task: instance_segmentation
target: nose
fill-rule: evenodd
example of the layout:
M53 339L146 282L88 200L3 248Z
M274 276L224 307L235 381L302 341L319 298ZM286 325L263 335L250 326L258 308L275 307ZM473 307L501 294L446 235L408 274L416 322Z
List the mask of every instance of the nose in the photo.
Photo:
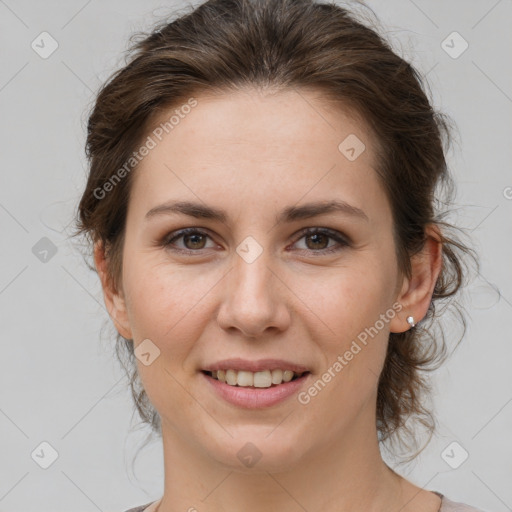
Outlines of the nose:
M268 259L264 253L251 264L235 254L233 267L224 278L223 300L218 312L217 319L220 327L228 331L237 331L247 338L261 338L271 333L275 334L285 331L290 323L290 313L287 301L292 293L283 283L284 279L274 270L270 269Z

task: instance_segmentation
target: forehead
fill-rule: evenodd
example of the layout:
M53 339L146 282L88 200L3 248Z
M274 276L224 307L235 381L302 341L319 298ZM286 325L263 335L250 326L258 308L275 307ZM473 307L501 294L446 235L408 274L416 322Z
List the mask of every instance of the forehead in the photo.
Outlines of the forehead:
M355 109L340 102L336 104L325 97L319 90L292 88L276 91L263 91L247 87L236 91L219 91L194 97L196 106L189 108L190 98L170 108L150 123L152 131L160 131L161 137L155 133L159 143L164 139L171 146L178 146L183 152L195 146L196 151L204 145L212 151L224 144L232 144L231 153L243 145L245 151L254 148L263 159L267 154L260 151L270 149L273 157L283 154L289 159L303 151L324 151L329 145L335 149L341 141L351 134L356 135L365 142L370 151L366 152L367 160L371 153L370 131L367 125ZM162 147L156 153L162 153Z
M378 206L382 193L374 168L375 151L374 138L365 123L350 109L336 106L324 99L319 92L304 90L288 90L267 94L250 88L234 92L195 96L196 106L181 110L179 105L172 107L153 122L148 134L156 144L139 164L135 173L132 193L147 199L145 206L149 208L156 202L184 196L197 199L239 202L240 206L253 199L270 207L275 203L296 203L305 195L310 200L325 199L326 194L332 196L340 195L360 207L372 201Z

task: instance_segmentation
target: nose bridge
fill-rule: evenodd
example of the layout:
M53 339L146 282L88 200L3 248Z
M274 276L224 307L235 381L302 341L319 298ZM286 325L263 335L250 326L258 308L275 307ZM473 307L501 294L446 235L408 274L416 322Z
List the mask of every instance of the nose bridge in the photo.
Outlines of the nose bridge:
M258 248L254 239L242 242L237 248L234 257L232 271L228 273L228 284L218 319L223 328L235 327L248 336L257 336L269 327L284 328L287 316L282 294L277 290L276 279L271 270L271 260L270 251L265 250L260 244Z
M253 259L247 259L239 255L234 258L233 287L234 294L241 294L246 299L245 303L254 300L260 303L270 299L272 285L271 282L272 274L269 269L270 259L267 251L263 251L262 253Z
M253 241L248 242L243 242L237 249L237 255L234 259L234 270L232 278L232 296L237 302L237 306L242 312L245 309L261 315L264 311L270 310L273 301L272 296L273 283L272 274L269 268L270 263L269 250L258 250Z

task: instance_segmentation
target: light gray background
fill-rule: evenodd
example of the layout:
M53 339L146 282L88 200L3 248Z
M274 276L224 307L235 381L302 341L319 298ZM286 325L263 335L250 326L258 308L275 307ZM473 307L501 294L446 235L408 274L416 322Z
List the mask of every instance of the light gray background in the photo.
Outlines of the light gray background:
M112 354L113 329L100 330L107 318L96 274L88 271L77 248L67 239L69 224L85 182L86 167L84 149L86 115L95 92L112 71L122 64L121 55L133 30L147 29L158 17L186 4L152 0L68 1L0 0L0 101L1 178L0 199L1 258L0 274L1 356L0 386L0 511L119 511L160 497L163 488L161 446L156 440L140 454L133 474L129 464L148 430L138 429L125 379ZM449 155L458 183L458 210L453 219L468 229L481 256L482 269L465 296L469 313L468 331L461 346L443 368L434 374L435 405L440 425L438 435L416 462L399 470L418 484L490 511L512 510L512 346L509 325L512 309L512 188L512 145L511 0L444 1L390 0L369 2L395 45L429 77L436 104L459 123L459 143ZM30 456L43 440L51 444L60 456L48 469L42 469ZM41 58L30 46L43 30L49 32L60 46L48 59ZM440 454L454 440L470 454L459 468L453 470ZM455 30L470 44L457 59L447 54L440 44ZM43 263L31 249L45 236L58 248L56 254Z

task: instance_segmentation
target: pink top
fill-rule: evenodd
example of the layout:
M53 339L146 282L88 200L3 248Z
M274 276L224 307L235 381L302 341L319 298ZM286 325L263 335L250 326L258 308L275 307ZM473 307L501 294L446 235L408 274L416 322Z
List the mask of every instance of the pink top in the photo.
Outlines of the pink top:
M438 512L484 512L481 510L473 507L462 503L452 501L447 498L439 492L433 491L440 496L442 500L440 508ZM162 499L161 497L159 500L154 502L127 510L126 512L155 512L160 503Z

